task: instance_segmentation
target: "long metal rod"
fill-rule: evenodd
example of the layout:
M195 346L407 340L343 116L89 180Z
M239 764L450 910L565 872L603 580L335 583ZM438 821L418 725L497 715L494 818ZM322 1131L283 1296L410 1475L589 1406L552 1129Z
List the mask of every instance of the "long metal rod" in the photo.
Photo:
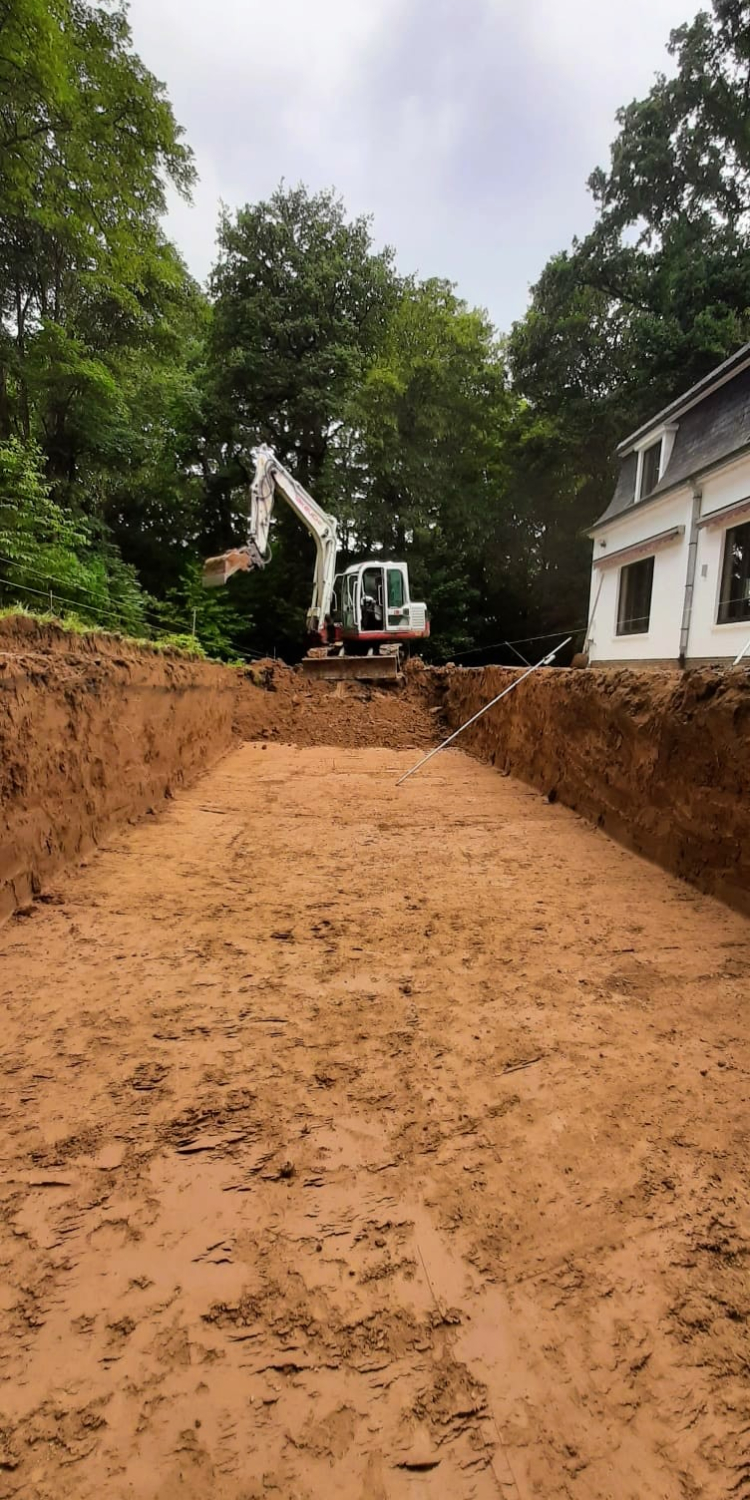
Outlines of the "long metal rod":
M750 638L743 647L733 662L733 666L739 665L750 649Z
M563 648L572 641L573 637L568 637L537 663L533 665L516 680L483 707L439 745L435 747L397 781L396 786L400 785L423 766L434 756L449 745L453 740L503 698L516 688L535 671L544 666L549 665Z
M604 578L603 572L600 572L597 591L587 626L582 648L584 653L588 652L591 639L591 634L602 589Z

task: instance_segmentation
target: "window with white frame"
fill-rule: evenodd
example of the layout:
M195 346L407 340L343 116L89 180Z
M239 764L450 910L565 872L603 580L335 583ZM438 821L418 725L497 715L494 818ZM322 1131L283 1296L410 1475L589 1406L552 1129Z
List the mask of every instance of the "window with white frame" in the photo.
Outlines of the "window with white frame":
M620 570L617 621L617 635L627 635L645 633L649 630L654 568L654 557L651 556L624 566Z
M717 624L735 623L750 620L750 521L726 530L725 537Z
M642 450L640 458L640 478L638 494L638 499L643 499L654 490L660 478L662 450L662 439L660 438L655 442Z

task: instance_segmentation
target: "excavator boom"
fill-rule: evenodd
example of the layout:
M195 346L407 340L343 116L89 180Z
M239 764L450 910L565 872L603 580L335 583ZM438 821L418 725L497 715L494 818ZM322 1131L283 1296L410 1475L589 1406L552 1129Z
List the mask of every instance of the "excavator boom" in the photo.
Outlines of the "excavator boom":
M266 566L271 557L269 537L275 494L280 493L314 538L316 548L316 562L312 599L307 618L309 634L322 638L332 601L337 551L337 523L334 517L325 512L282 465L271 448L263 444L252 451L255 465L250 494L250 508L247 545L206 560L202 581L207 588L221 586L238 571L249 571Z

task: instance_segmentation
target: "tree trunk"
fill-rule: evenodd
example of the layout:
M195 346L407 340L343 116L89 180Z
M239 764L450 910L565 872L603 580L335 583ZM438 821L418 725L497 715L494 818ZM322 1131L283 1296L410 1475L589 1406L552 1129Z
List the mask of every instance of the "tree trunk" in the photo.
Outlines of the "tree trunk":
M30 414L27 385L23 371L25 356L25 326L26 306L23 300L20 283L16 281L16 313L17 325L16 342L19 366L19 414L22 433L25 441L29 442L31 431Z

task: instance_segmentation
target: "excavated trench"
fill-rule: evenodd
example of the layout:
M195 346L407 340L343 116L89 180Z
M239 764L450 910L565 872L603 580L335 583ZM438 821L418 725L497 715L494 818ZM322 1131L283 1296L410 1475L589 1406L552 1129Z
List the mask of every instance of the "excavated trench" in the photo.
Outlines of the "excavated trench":
M544 673L479 722L464 752L451 748L399 788L395 782L435 738L500 690L508 674L415 670L401 693L308 684L274 663L243 674L19 622L0 636L1 855L7 922L0 932L3 1096L0 1105L0 1497L261 1500L447 1499L720 1500L747 1492L750 1204L747 1134L749 933L747 918L609 839L606 830L742 906L746 898L747 680L743 674Z
M0 920L42 891L46 877L96 844L110 827L153 811L240 740L260 739L308 746L423 748L464 722L521 674L503 668L429 670L415 663L401 689L309 682L284 665L268 661L243 672L150 651L104 637L76 637L26 618L0 621ZM539 671L461 737L459 746L579 812L607 834L744 912L750 911L750 672L704 668L687 673L647 670Z

